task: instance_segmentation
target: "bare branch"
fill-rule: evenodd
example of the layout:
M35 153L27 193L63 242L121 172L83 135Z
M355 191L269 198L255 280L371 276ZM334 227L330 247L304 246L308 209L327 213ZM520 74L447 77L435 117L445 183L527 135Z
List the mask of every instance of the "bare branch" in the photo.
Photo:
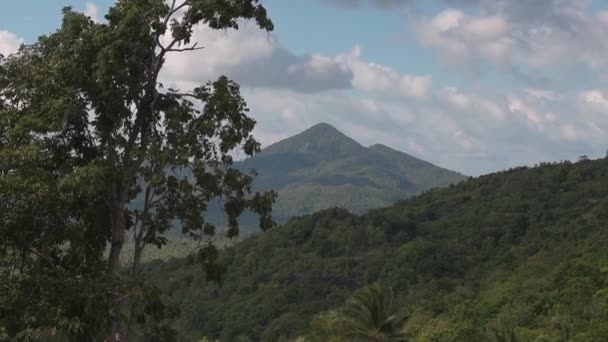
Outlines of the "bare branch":
M198 44L194 44L194 45L190 47L180 48L169 48L164 51L169 52L178 52L191 51L195 51L204 49L204 47L199 47L195 46Z
M166 198L167 193L166 191L163 195L155 197L153 197L153 199L150 203L150 208L154 208L158 204Z
M168 93L171 95L176 96L182 98L182 97L191 98L195 99L200 100L199 97L194 94L190 93Z
M176 0L173 0L170 10L166 17L164 19L163 23L163 27L167 28L167 26L173 15L183 8L190 5L191 0L187 0L175 8ZM161 52L159 55L159 60L161 60L165 53L167 49L169 49L177 43L177 39L173 39L170 44L166 47L163 46L160 41L160 35L157 35L156 40L157 42L157 46L161 48Z
M170 10L166 18L165 19L165 23L167 23L173 15L183 8L190 5L192 0L186 0L181 4L176 7L176 0L173 0L171 5Z
M47 256L40 252L34 248L30 247L29 250L36 255L48 263L55 271L59 271L60 270L56 264Z
M144 232L146 228L146 220L149 213L150 208L150 204L152 189L151 187L147 186L146 189L144 199L144 206L143 210L141 214L141 224L140 229L137 236L137 243L140 243L144 235Z

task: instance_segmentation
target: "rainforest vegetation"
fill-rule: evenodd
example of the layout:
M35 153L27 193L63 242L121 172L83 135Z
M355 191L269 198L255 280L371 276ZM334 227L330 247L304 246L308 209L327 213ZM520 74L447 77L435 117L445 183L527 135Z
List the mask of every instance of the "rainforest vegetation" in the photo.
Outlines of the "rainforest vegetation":
M194 33L202 25L211 30L238 30L244 20L269 33L275 26L259 0L117 0L101 21L67 7L63 9L60 27L0 59L0 341L296 341L385 342L402 341L607 341L608 331L608 159L569 161L517 168L473 178L440 167L381 145L365 147L325 124L263 150L253 134L256 123L236 81L224 76L181 90L161 82L165 63L170 56L201 50ZM242 222L255 222L259 233L240 237ZM213 206L219 205L223 222L213 222Z
M393 289L398 307L410 313L402 330L412 341L493 341L488 334L495 330L504 336L512 334L522 341L602 341L608 334L608 231L605 226L608 215L608 159L592 160L583 159L579 162L549 163L530 168L523 167L480 177L443 189L432 190L394 205L358 216L337 208L291 219L289 223L223 251L220 260L226 271L220 284L208 282L193 258L151 262L145 272L159 284L169 302L178 305L182 314L174 325L189 340L204 335L224 341L290 341L309 332L314 318L338 308L358 290L378 281Z

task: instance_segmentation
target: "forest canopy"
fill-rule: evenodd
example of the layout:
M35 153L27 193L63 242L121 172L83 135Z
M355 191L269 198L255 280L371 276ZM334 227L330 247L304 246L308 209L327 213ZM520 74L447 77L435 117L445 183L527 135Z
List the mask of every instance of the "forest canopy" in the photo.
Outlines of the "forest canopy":
M411 313L402 330L412 341L497 341L492 334L517 336L521 341L603 341L608 334L608 255L606 221L608 217L608 159L538 165L532 168L523 167L479 177L444 189L432 190L389 207L358 216L337 208L293 219L286 225L247 240L221 253L220 259L228 271L221 285L211 284L187 258L153 262L145 269L161 286L169 301L179 305L183 313L175 324L187 340L204 335L224 341L289 341L308 333L314 317L338 308L358 290L378 281L392 287L398 307Z

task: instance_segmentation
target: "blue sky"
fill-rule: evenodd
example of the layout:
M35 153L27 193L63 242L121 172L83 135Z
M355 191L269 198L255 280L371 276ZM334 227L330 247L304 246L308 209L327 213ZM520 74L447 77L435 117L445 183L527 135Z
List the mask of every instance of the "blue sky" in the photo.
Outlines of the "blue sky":
M574 159L583 154L593 157L603 156L608 146L608 38L608 3L597 0L546 0L524 1L502 0L310 0L306 1L264 0L264 4L275 22L276 30L270 34L259 31L254 25L245 23L238 32L214 32L204 27L198 28L196 39L208 48L203 51L169 58L163 80L183 88L194 86L224 73L241 83L246 98L258 123L257 136L266 145L293 134L321 121L330 123L363 144L383 143L448 168L474 175L545 161ZM100 20L113 1L22 0L5 4L0 16L0 53L9 54L21 42L34 42L39 35L52 31L60 24L60 8L70 6Z

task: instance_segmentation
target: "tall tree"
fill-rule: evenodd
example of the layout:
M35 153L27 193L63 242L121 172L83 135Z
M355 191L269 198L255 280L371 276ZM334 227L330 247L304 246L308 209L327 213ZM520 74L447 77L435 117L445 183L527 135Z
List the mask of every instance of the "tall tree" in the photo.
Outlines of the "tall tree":
M273 225L270 212L275 193L251 193L252 175L234 169L232 155L238 149L250 157L261 147L251 134L256 122L247 115L248 109L237 84L225 77L189 90L165 89L158 79L168 54L185 53L201 48L193 40L193 29L200 24L216 29L238 29L241 19L253 19L261 29L272 30L273 24L257 0L119 0L110 8L104 23L97 23L80 13L64 8L61 28L6 58L0 58L0 249L2 280L0 298L0 319L6 335L26 339L57 330L74 340L95 339L103 334L106 341L133 340L136 321L149 327L148 318L163 319L154 306L140 297L155 292L138 274L141 254L148 244L162 246L166 241L164 235L174 221L181 221L183 232L207 242L200 254L209 276L219 275L214 263L217 252L210 239L215 233L215 227L205 220L204 212L212 199L221 197L228 223L227 236L238 236L238 217L246 209L259 214L262 230ZM129 272L123 272L120 261L126 234L130 229L136 251ZM143 198L143 206L134 210L129 204L136 197ZM14 316L18 309L24 311L26 316Z

